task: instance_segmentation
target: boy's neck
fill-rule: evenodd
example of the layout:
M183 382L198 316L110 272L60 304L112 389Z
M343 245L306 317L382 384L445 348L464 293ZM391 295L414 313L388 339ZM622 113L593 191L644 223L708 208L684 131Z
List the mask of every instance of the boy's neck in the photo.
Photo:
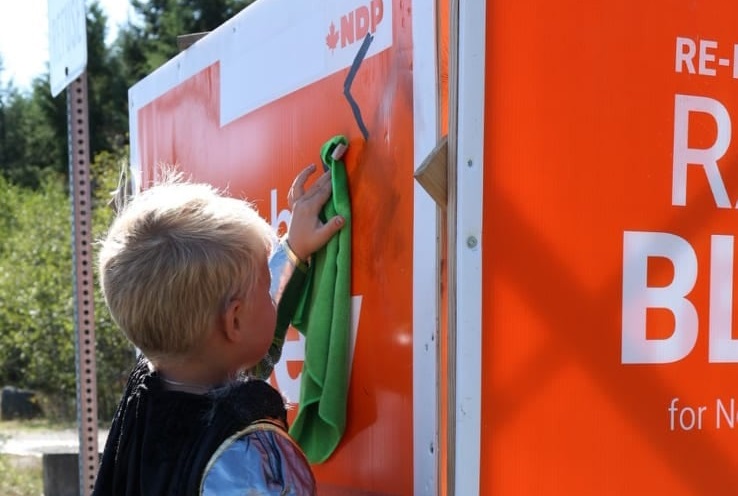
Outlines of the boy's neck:
M203 393L208 391L229 381L231 378L229 374L221 370L212 364L218 362L203 362L194 358L190 358L174 361L161 361L154 364L154 368L159 374L167 389L174 390L180 390L188 392Z
M171 388L186 388L199 391L204 389L209 390L227 383L235 378L241 365L236 365L239 360L238 350L233 344L224 338L224 334L219 327L214 327L208 333L201 343L190 352L181 356L157 360L154 364L154 368L165 381L165 385Z
M205 394L212 390L215 386L207 384L203 384L184 382L176 381L172 380L161 374L160 373L160 378L164 385L164 388L171 391L178 391L195 394Z

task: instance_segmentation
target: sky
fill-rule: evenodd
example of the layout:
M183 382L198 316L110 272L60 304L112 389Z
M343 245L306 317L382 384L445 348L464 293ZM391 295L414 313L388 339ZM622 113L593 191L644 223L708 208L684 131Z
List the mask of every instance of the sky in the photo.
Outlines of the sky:
M0 75L0 82L5 84L12 79L15 87L25 90L29 88L33 78L47 72L48 57L48 21L47 14L48 0L0 0L0 56L2 57L3 71ZM126 23L130 11L133 15L128 0L98 0L108 19L107 42L113 41L117 33L117 26Z

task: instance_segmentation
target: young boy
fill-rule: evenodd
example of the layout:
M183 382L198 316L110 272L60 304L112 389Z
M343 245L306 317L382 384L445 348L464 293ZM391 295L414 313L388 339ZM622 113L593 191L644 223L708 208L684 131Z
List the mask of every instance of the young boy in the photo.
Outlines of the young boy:
M286 433L286 413L283 397L259 376L265 379L278 359L294 302L279 297L303 283L306 260L341 228L344 220L338 216L323 224L317 215L331 194L330 174L324 173L308 190L305 183L316 168L310 165L296 177L288 197L293 216L286 236L273 251L275 232L247 202L224 196L208 185L187 183L174 176L134 197L114 221L102 245L99 262L102 289L112 317L141 354L116 413L103 454L94 495L274 494L315 494L315 480L302 452Z

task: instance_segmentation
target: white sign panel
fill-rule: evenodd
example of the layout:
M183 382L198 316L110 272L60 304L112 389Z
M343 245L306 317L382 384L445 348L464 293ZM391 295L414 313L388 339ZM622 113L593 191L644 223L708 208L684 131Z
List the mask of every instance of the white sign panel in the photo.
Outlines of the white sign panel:
M220 119L223 126L254 110L283 96L351 66L366 35L372 36L365 57L369 58L391 47L393 43L391 2L375 0L273 0L263 3L257 2L249 6L247 14L235 17L160 68L152 75L136 84L129 96L132 111L129 118L136 119L136 111L162 94L212 63L219 62L221 70L221 88ZM131 150L134 157L135 145L132 136ZM135 121L131 121L130 129L135 130ZM252 68L261 68L261 72L255 72Z
M87 56L85 0L48 0L50 83L52 96L56 96L68 86L71 82L82 74L86 68Z

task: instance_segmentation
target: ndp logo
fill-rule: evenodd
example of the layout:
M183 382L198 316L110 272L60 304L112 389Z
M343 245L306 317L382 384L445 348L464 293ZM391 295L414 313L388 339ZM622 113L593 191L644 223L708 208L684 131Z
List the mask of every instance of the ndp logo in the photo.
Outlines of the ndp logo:
M353 44L358 41L362 41L365 36L370 33L375 33L384 16L384 9L383 0L372 0L369 4L363 5L341 16L337 29L335 22L331 22L328 33L326 37L326 44L332 51L337 48L344 48Z

